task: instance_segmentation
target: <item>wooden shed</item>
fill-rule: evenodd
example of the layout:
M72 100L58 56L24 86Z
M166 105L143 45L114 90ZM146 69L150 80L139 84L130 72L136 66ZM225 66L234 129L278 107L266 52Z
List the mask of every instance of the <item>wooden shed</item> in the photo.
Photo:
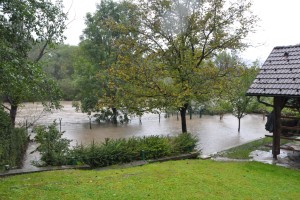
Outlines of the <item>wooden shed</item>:
M257 96L258 101L265 104L273 107L273 112L269 116L268 121L269 131L274 134L269 137L273 137L272 153L274 159L277 159L277 155L280 154L280 139L282 138L294 140L300 140L296 138L286 137L282 135L282 130L290 130L294 132L300 130L299 123L294 126L286 126L282 124L282 119L299 120L299 116L283 116L281 112L283 108L288 107L299 113L300 109L300 45L296 45L294 46L279 46L274 48L263 65L254 81L248 90L246 95L251 96ZM273 97L273 103L271 104L261 101L261 96L269 97Z

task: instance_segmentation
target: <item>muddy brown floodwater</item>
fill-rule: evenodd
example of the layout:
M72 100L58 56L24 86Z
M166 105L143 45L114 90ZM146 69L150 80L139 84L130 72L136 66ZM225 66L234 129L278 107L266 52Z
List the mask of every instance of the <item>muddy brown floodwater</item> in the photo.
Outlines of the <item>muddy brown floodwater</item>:
M19 111L17 119L18 123L23 123L27 120L29 122L38 119L36 124L51 124L55 119L58 123L61 118L61 128L64 132L64 137L73 140L71 145L80 144L90 144L93 140L96 142L102 142L106 138L122 138L156 135L178 135L181 131L181 124L176 115L170 116L170 118L164 118L164 114L161 114L161 120L159 124L159 114L145 114L142 118L142 125L137 117L133 117L128 125L119 125L117 126L92 123L92 130L89 126L89 119L85 113L75 112L71 102L62 102L63 107L62 110L55 111L51 113L42 112L42 107L40 104L26 103ZM187 116L187 123L188 131L197 136L200 140L198 148L202 150L202 154L207 155L233 147L263 137L267 133L264 128L265 122L262 115L246 115L241 121L241 129L240 133L237 132L238 124L238 119L228 113L221 121L218 116L211 116L205 115L201 118L197 115L193 116L192 121ZM25 168L30 166L30 161L38 159L38 155L32 155L28 154L24 164ZM28 152L33 150L37 144L30 144ZM30 137L34 137L33 132Z

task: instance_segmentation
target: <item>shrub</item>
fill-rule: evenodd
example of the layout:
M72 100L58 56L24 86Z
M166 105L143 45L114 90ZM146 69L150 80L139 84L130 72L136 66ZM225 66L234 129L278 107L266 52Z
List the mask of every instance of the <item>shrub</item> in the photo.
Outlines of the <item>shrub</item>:
M157 136L153 136L145 137L145 136L140 140L141 144L141 151L144 150L146 159L152 159L161 158L166 156L170 156L172 151L171 148L170 138L169 137Z
M197 144L198 139L189 133L179 134L179 135L175 137L155 136L142 137L142 138L133 137L128 139L106 139L103 143L97 144L94 142L90 145L86 146L80 145L75 146L73 150L71 150L69 156L74 163L85 163L93 167L102 167L121 163L125 163L130 162L135 160L148 159L155 159L164 157L172 155L177 155L181 153L187 153L193 151Z
M113 140L111 139L106 139L104 143L96 144L94 142L90 145L85 147L81 146L77 146L72 150L70 155L78 161L88 164L93 167L101 167L120 163L124 163L136 160L139 154L136 150L134 150L130 144L132 144L132 140L118 139Z
M69 151L69 147L71 140L63 138L62 139L63 132L58 131L56 122L54 121L52 124L47 127L45 126L39 126L34 129L36 133L35 140L40 144L35 151L39 151L41 155L41 160L47 165L62 165L67 163L67 155Z
M173 149L174 153L185 153L193 151L197 145L198 141L199 141L198 138L190 133L182 133L175 137L173 139Z
M4 165L9 165L15 167L15 166L19 167L22 163L24 154L26 150L28 143L28 135L25 129L21 128L13 128L11 125L10 119L8 114L2 109L0 109L0 168L4 169Z
M45 162L48 165L77 164L87 164L93 167L102 167L117 164L130 162L135 160L148 159L156 159L172 155L176 155L193 151L197 144L198 140L196 137L189 133L180 134L176 137L156 136L133 137L128 139L107 139L103 142L98 144L93 141L91 145L85 146L81 145L77 145L71 150L69 150L69 146L70 140L61 138L62 134L57 130L55 121L53 124L47 127L41 126L36 128L37 134L35 138L41 145L36 149L41 153L42 157L41 160Z

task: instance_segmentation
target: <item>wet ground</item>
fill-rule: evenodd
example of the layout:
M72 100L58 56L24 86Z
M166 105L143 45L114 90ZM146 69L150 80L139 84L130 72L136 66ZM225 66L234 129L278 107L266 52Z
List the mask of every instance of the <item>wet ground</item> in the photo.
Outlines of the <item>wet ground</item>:
M273 158L272 151L263 151L257 150L250 153L249 157L251 157L251 161L252 160L268 164L272 164L289 168L298 169L300 169L300 153L295 151L285 150L281 150L279 155L278 155L276 160L274 159Z
M284 167L289 168L300 170L300 151L298 150L288 150L282 149L281 148L280 153L277 157L277 159L273 159L273 157L272 150L266 151L260 150L256 150L250 153L248 159L234 159L223 157L217 156L213 156L212 159L217 161L226 162L245 162L254 161L261 162L266 164L270 164ZM300 148L300 143L298 142L291 142L293 143L289 143L282 146L283 148L294 147Z
M181 127L180 120L177 120L177 115L175 114L169 118L165 118L162 113L160 123L158 114L145 114L142 118L142 125L137 117L133 117L130 123L126 125L119 125L117 126L92 123L92 129L89 128L89 119L86 114L78 112L71 106L71 102L63 102L64 109L50 113L41 112L42 106L35 104L26 104L20 111L18 115L18 121L23 124L27 119L27 123L37 120L36 124L51 124L55 119L58 123L61 119L61 130L65 132L64 137L73 140L72 145L75 145L76 143L89 144L94 140L96 142L102 142L106 138L128 138L133 136L137 137L151 135L178 135L181 131ZM219 120L219 116L208 116L204 115L201 119L197 114L190 120L187 115L187 123L188 131L197 136L200 140L198 148L205 155L211 154L236 146L264 137L267 133L264 128L265 121L261 115L246 115L242 120L240 133L237 132L238 122L234 116L229 114L224 116L223 120ZM31 161L34 160L38 161L39 154L30 154L36 147L36 143L30 143L28 150L27 156L24 162L24 168L32 168ZM34 138L34 133L31 133L31 138Z

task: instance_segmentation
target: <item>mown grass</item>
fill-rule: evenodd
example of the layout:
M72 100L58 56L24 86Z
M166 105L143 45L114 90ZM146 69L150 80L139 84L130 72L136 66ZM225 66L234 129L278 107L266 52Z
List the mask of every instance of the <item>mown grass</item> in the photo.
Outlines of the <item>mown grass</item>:
M272 144L272 138L268 138L266 137L264 138L247 143L221 152L217 153L216 157L217 156L225 157L235 159L249 159L249 155L252 151L259 150L268 151L272 149L270 147L266 147L265 145L270 144ZM281 144L285 144L290 141L282 139L281 140Z
M85 170L74 170L56 171L21 175L0 179L0 199L66 199L154 199L294 199L300 199L300 172L295 170L254 162L219 162L208 160L184 160L150 164L144 166L120 169L113 169L105 171Z

